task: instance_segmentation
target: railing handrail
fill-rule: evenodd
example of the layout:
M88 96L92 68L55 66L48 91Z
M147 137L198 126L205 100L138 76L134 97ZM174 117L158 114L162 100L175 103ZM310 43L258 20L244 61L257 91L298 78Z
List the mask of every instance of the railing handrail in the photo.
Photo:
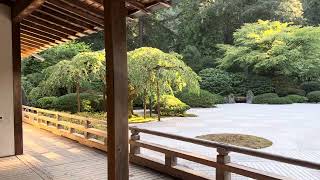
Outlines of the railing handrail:
M70 118L75 119L82 121L87 121L101 123L105 125L106 125L107 122L105 121L93 118L80 116L78 115L71 114L64 112L53 111L49 110L43 109L27 106L23 106L23 109L27 109L48 114L57 115L61 116L62 117Z
M320 170L320 163L313 162L294 158L286 157L281 155L277 155L265 152L263 152L246 148L230 145L225 144L211 141L193 138L167 133L145 129L140 128L131 126L129 130L143 133L171 139L199 145L212 148L220 148L225 150L226 151L238 153L247 155L261 158L280 162L298 166L309 168L313 169Z
M105 127L107 126L106 121L99 120L70 114L61 112L47 110L33 107L23 106L22 110L23 116L23 122L34 126L41 129L44 129L54 134L68 138L77 141L81 144L99 149L103 151L107 151L107 131L99 129L94 125Z

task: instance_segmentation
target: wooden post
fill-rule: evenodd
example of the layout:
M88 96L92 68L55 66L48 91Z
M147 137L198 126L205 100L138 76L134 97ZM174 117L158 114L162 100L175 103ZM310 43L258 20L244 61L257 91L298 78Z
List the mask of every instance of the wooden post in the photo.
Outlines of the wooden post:
M86 129L90 128L90 126L91 122L88 120L86 120L84 126ZM86 132L84 132L84 137L87 139L91 138L90 137L90 132L89 134L86 130Z
M127 55L126 28L126 19L127 11L125 7L125 0L104 0L104 10L105 44L107 71L106 75L107 83L107 128L108 138L107 142L108 160L108 180L129 180L129 174L128 139L128 78Z
M178 165L177 164L177 158L174 156L167 154L165 154L165 165L170 167Z
M130 154L133 155L140 154L140 147L138 147L134 145L130 145ZM134 130L132 130L131 133L131 140L135 141L140 140L140 136L138 131Z
M224 149L220 148L217 148L217 152L219 153L217 156L217 163L224 164L230 163L230 159L229 152ZM216 180L231 180L231 173L223 170L224 169L217 168L216 171Z
M22 94L21 81L21 57L20 36L20 23L14 22L12 22L12 49L13 77L13 91L14 99L13 97L14 105L14 129L15 151L15 155L19 155L23 154L23 141L22 120L22 99L21 92Z

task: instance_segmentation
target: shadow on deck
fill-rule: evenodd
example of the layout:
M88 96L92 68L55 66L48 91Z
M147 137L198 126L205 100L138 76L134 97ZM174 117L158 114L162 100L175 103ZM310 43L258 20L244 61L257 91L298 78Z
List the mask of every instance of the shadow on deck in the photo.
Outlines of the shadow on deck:
M105 153L82 145L69 139L57 136L43 130L38 129L24 123L24 155L4 158L0 158L0 180L79 180L107 180L107 157ZM171 178L148 169L134 165L130 165L130 180L171 180Z

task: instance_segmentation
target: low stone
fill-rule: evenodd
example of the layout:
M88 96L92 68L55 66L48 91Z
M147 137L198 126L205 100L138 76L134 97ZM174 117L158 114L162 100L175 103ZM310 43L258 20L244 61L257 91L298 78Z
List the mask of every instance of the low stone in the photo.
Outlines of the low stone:
M252 104L253 102L254 94L250 89L247 93L246 97L246 101L248 104Z

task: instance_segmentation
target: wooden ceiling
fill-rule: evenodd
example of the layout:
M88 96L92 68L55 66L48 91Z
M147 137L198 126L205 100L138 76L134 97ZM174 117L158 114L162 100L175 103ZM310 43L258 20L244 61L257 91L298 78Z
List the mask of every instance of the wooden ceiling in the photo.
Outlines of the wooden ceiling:
M21 22L21 57L27 57L33 54L62 43L95 33L104 29L104 13L103 0L33 0L32 3L26 4L23 10L16 8L14 14L16 14L14 20ZM128 18L134 18L148 14L157 9L170 6L170 0L127 0L126 3Z

